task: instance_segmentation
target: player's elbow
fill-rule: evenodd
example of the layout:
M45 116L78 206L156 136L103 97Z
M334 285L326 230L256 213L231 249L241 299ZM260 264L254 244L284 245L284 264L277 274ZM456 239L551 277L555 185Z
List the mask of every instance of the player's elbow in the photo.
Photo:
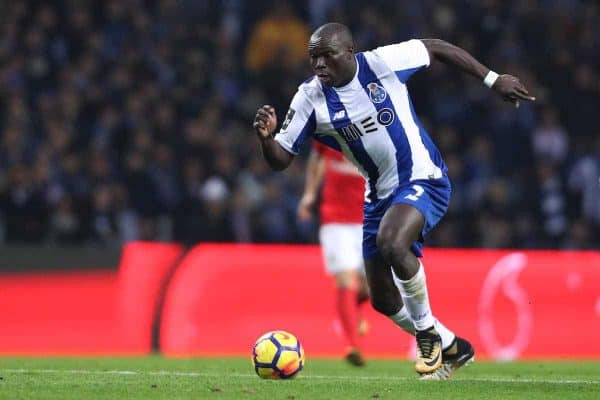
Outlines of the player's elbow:
M266 160L270 168L274 171L280 171L285 169L289 166L293 159L294 155L286 150L279 144L273 140L269 140L261 143L262 145L262 150L264 159Z
M292 157L268 157L267 155L266 160L271 170L276 171L282 171L286 169L291 163L292 159Z
M269 162L268 164L272 171L276 171L277 172L285 170L289 165L290 164L287 164L279 162Z

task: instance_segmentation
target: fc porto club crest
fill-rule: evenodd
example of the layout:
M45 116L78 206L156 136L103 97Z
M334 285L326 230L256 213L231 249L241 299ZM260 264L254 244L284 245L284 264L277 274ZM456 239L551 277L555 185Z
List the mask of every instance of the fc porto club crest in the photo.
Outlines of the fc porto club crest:
M385 89L380 85L374 82L372 82L367 85L367 87L369 90L369 96L372 102L378 104L384 102L387 96L387 93Z

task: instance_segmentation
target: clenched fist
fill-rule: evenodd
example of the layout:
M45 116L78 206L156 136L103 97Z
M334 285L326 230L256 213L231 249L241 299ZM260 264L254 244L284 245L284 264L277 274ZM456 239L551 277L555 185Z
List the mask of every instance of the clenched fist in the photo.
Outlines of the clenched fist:
M275 130L277 126L277 118L275 113L275 109L269 105L264 105L258 109L253 123L253 127L260 139L265 139L271 136Z

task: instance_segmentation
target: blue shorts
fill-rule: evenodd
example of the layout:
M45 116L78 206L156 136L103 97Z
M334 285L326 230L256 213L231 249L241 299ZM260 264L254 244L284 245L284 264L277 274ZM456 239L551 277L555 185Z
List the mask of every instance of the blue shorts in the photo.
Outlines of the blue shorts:
M435 180L416 180L395 189L393 193L387 198L364 204L363 241L363 256L367 261L381 256L377 248L376 239L380 223L385 213L392 205L402 203L411 205L418 209L424 217L425 221L418 241L412 244L411 249L417 257L422 257L422 246L425 235L437 225L448 209L451 192L451 183L447 177Z

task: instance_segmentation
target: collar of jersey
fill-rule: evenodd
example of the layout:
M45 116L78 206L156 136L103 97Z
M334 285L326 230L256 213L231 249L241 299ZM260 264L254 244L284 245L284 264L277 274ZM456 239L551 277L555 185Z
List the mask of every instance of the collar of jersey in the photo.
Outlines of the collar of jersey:
M356 69L355 74L351 81L345 85L340 87L334 87L335 92L340 92L347 91L353 89L356 84L358 81L358 77L360 66L360 64L355 55Z

